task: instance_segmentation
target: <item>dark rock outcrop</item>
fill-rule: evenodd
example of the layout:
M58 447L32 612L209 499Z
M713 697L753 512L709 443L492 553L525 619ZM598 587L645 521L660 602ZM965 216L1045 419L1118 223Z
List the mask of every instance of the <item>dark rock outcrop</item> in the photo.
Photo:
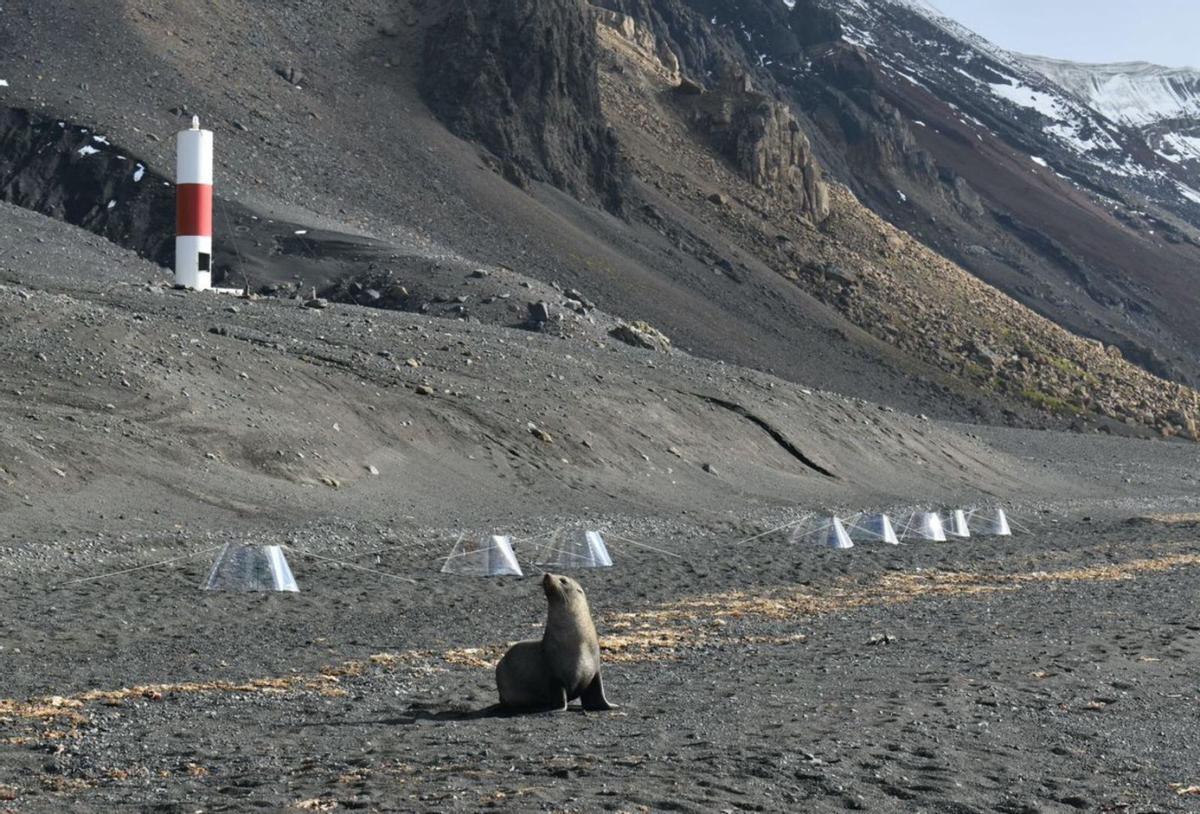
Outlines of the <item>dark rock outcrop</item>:
M597 80L598 47L592 10L580 0L453 0L445 17L430 28L426 38L421 92L434 113L457 135L481 144L499 159L505 176L522 187L532 180L547 182L579 198L614 211L621 209L627 174L615 138L603 119Z
M175 187L164 185L166 179L148 169L146 163L127 150L120 150L90 129L16 108L0 108L0 199L93 231L164 266L174 263Z
M701 96L686 96L691 107L692 124L706 136L720 153L733 163L740 173L758 187L795 200L802 214L818 223L829 214L829 195L807 137L786 105L752 88L749 78L743 75L727 76L714 90Z

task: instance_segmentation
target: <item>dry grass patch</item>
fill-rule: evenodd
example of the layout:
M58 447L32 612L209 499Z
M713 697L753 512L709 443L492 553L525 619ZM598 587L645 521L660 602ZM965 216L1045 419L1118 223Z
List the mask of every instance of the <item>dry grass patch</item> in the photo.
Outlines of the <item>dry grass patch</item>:
M601 638L600 645L605 661L625 663L636 663L648 661L666 661L678 659L680 652L689 646L695 646L707 640L702 633L681 627L641 627Z
M867 606L895 604L931 597L965 597L1020 590L1035 584L1081 582L1109 582L1136 578L1137 574L1161 572L1200 565L1200 555L1182 554L1081 568L1005 574L944 571L885 574L868 586L837 588L818 594L805 590L782 588L755 595L742 591L685 598L646 610L612 614L600 621L603 628L613 632L600 643L608 660L627 662L674 660L689 647L701 647L717 639L728 644L794 643L805 638L800 634L771 637L731 635L725 626L739 620L769 620L782 621L846 611Z
M82 724L87 722L87 717L78 711L83 705L83 700L58 696L26 702L10 700L0 700L0 722L17 720L34 721L52 721Z
M1014 591L1041 584L1081 582L1110 582L1200 565L1200 554L1179 554L1078 568L1016 573L978 573L947 571L885 574L867 586L843 584L820 593L788 587L765 589L759 594L742 591L687 597L644 610L610 614L600 619L600 627L609 633L600 640L606 662L639 663L678 660L689 650L717 643L728 645L790 645L806 639L802 633L750 634L736 628L739 621L786 621L873 606L909 602L928 597L972 596ZM61 739L73 736L78 726L87 723L86 705L96 703L118 706L129 700L162 701L176 695L217 693L266 694L309 692L338 697L346 695L340 679L408 667L418 672L438 672L448 665L476 669L492 669L507 646L375 654L364 660L343 662L323 668L319 674L232 681L211 681L139 685L116 690L94 690L71 696L54 696L30 701L0 700L0 723L20 722L48 727L1 741L11 743Z
M494 666L507 648L498 646L481 648L464 648L452 650L439 654L431 654L439 657L447 663L457 666L476 668L490 668Z

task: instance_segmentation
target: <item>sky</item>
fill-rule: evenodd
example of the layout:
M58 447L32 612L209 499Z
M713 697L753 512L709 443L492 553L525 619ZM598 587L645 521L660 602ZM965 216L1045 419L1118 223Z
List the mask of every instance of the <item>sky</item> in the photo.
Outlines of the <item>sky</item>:
M1173 67L1200 67L1200 0L927 0L929 4L1000 46L1017 52L1084 62L1148 61Z

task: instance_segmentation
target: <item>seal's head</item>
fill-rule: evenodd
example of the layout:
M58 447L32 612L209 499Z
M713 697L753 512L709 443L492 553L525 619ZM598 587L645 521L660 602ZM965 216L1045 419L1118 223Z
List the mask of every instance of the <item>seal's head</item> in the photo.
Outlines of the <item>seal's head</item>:
M575 580L564 576L547 573L543 577L542 583L544 591L551 606L562 605L572 608L583 608L586 612L587 606L586 598L582 588Z

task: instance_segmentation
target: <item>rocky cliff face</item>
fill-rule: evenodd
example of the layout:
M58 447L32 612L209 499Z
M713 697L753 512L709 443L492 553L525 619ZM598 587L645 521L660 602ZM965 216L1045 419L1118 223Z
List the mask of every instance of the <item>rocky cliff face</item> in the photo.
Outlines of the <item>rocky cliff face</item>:
M639 24L635 18L619 11L597 8L596 14L600 35L647 69L661 73L671 85L678 85L682 80L679 59L664 39L659 38L645 24Z
M771 53L774 60L787 55L797 59L802 59L808 46L837 40L842 35L838 17L820 6L816 0L797 0L789 5L782 2L755 0L593 0L595 5L625 13L647 28L679 57L683 72L705 82L721 76L730 64L758 64L758 53ZM747 51L753 51L753 56L747 60Z
M479 142L496 156L506 177L522 187L532 180L548 182L582 199L616 210L621 208L625 174L618 147L603 119L596 76L598 48L591 8L579 0L453 0L441 21L430 28L426 38L421 91L432 110L459 136Z
M692 123L737 170L755 186L797 202L802 214L814 222L819 222L829 215L829 195L807 137L787 106L765 94L756 92L747 75L733 74L723 79L712 91L689 95Z

